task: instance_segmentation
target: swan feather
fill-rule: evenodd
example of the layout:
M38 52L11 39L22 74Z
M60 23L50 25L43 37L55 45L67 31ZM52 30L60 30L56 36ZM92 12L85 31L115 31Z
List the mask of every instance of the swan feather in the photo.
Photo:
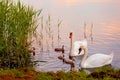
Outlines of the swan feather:
M78 52L79 54L79 50L80 46L84 46L87 47L87 40L85 39L86 40L79 41L75 41L74 44L73 52L72 56L79 56L84 54L84 50L83 49L79 55Z
M89 57L84 61L83 61L81 65L82 65L83 68L89 68L100 67L111 63L113 58L113 54L108 55L104 54L95 54Z

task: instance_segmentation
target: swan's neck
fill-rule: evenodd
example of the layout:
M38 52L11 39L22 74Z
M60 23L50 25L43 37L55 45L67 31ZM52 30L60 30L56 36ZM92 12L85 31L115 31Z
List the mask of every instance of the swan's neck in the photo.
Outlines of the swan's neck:
M73 46L74 48L73 42L73 38L71 38L70 41L71 45L70 43L70 52L69 56L71 56L73 53Z
M82 47L82 48L84 51L84 55L81 61L81 65L83 65L86 60L88 55L88 51L86 47Z

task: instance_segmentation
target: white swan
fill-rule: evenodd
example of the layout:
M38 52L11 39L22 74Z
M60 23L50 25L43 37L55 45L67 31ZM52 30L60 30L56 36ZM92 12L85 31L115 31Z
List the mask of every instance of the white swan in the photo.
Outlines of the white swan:
M81 41L75 41L74 43L73 37L73 33L71 32L69 37L70 39L70 44L71 42L70 47L71 45L70 50L69 56L79 56L84 54L84 50L83 49L80 53L79 50L81 45L84 45L87 49L87 40L85 39Z
M84 55L82 59L81 64L80 63L81 68L92 68L101 67L106 65L111 64L111 63L113 59L113 53L109 55L103 54L95 54L87 58L88 52L87 48L85 46L81 46L81 49L85 50L84 51Z

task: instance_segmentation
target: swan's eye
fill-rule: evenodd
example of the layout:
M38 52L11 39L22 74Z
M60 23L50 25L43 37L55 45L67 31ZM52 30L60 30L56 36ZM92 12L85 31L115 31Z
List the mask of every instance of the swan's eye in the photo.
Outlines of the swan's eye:
M82 50L80 47L79 50L78 54L80 54Z

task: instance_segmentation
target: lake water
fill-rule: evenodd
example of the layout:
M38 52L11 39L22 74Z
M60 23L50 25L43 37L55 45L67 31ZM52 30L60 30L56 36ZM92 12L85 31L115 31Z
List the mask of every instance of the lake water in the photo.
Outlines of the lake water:
M62 70L69 71L70 69L70 65L65 64L60 60L56 57L61 53L54 52L54 48L57 47L58 47L57 42L57 25L58 19L63 21L62 22L60 29L60 34L61 38L60 42L60 46L65 45L65 55L67 59L68 57L70 46L69 33L71 30L74 34L74 37L76 41L81 40L83 39L84 23L86 23L87 31L86 35L87 35L88 44L88 48L89 56L94 54L96 53L100 53L109 54L112 52L114 52L114 57L112 62L112 66L116 68L120 68L120 1L118 0L88 0L90 1L84 0L36 0L38 1L32 0L19 0L22 1L24 4L32 6L36 9L43 9L42 14L40 14L44 16L44 19L47 19L47 16L50 15L51 17L51 28L54 32L54 45L53 49L50 45L50 49L49 53L45 48L43 52L40 51L38 44L37 46L38 42L33 44L36 49L36 55L34 56L34 60L42 60L47 62L38 62L35 67L36 70L39 71L55 71ZM90 32L91 34L90 30L92 23L93 25L93 34L92 32L93 41L91 41ZM46 42L44 40L44 49L45 47Z

